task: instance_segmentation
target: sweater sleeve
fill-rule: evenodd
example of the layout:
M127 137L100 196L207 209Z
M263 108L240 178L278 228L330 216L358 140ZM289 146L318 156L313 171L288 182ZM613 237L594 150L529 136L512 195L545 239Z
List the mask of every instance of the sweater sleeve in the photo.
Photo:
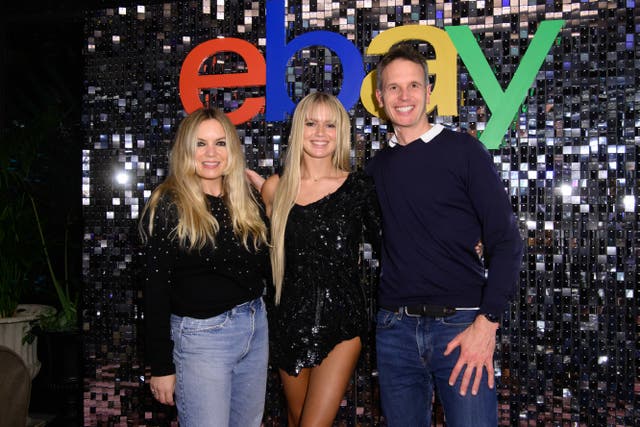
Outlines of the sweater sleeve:
M372 248L375 254L379 257L381 248L382 232L381 213L373 178L363 173L364 186L363 227L363 231L365 240L372 245Z
M478 216L482 229L482 234L481 238L484 245L484 255L488 272L487 279L480 306L480 312L500 316L504 311L517 290L522 260L523 243L511 203L497 172L495 166L489 153L479 140L469 137L471 141L467 159L468 169L467 185L471 202Z
M173 350L173 343L170 337L170 318L171 312L170 291L172 272L172 267L177 255L177 245L169 238L175 224L176 215L172 206L162 199L155 210L153 221L153 231L145 246L145 284L144 288L145 316L146 360L151 369L151 376L163 376L175 373L172 354Z

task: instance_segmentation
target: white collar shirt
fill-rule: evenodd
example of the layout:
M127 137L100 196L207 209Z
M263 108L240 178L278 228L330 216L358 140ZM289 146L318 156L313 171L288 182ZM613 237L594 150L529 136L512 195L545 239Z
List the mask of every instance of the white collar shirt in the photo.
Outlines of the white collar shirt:
M435 124L426 132L419 137L423 142L428 143L438 135L439 135L444 128L441 124ZM389 147L395 147L398 143L396 134L394 134L388 143Z

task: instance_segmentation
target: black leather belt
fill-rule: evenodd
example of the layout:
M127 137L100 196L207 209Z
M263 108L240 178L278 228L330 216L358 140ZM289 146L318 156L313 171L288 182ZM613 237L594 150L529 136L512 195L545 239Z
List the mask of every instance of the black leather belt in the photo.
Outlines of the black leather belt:
M419 305L388 307L390 306L381 306L382 309L398 313L402 312L408 316L417 317L425 316L434 317L444 317L456 313L456 308L452 307L439 306L424 304Z

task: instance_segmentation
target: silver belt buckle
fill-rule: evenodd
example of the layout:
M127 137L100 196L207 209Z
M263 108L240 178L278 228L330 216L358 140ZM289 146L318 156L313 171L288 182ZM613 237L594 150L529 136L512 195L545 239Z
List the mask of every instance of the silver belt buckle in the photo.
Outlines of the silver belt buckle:
M402 310L406 316L414 318L418 318L423 316L419 314L410 314L407 309L407 306L403 306L402 309Z

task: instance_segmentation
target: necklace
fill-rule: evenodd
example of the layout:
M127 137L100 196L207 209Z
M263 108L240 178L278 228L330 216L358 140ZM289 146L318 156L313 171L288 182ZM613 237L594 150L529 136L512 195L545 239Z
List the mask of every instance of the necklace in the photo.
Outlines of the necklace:
M309 180L310 178L313 182L317 182L320 180L324 179L328 179L337 178L339 175L339 171L335 170L334 169L331 174L317 177L309 176Z

